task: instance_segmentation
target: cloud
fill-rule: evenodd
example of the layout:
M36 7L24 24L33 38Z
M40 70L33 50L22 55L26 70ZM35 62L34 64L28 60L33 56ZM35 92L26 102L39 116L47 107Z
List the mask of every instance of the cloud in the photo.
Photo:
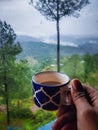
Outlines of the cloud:
M21 32L25 33L26 34L30 34L33 36L39 37L44 36L42 35L49 36L55 34L56 34L56 26L55 22L51 22L49 21L43 16L35 9L29 4L30 0L0 0L0 19L2 20L6 20L8 24L10 24L15 31L16 33ZM90 4L83 9L81 10L80 14L81 14L79 18L78 19L71 17L66 17L61 20L60 25L60 30L61 34L86 34L90 33L94 34L98 33L97 29L98 27L98 22L95 21L98 21L98 14L97 16L98 9L97 4L98 6L98 0L91 0L91 4Z

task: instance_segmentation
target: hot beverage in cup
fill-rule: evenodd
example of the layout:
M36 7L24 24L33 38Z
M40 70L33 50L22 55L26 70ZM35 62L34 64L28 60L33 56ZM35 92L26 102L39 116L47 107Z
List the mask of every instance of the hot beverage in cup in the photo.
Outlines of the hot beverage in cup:
M46 110L57 110L61 104L66 105L64 104L68 105L68 100L66 94L68 91L68 84L70 81L69 77L65 74L53 71L46 71L38 73L32 77L33 91L33 95L35 104L39 107Z
M60 85L60 82L54 81L48 81L40 83L43 85L48 85L52 86L56 85Z

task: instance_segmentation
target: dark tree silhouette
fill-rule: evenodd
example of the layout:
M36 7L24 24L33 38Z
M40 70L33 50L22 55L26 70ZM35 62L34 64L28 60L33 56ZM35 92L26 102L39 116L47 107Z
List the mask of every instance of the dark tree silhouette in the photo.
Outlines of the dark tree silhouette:
M11 65L14 64L15 59L17 54L19 54L22 50L19 43L15 41L16 37L16 36L13 30L10 25L9 26L6 22L2 22L0 19L0 90L4 90L4 95L6 104L7 112L7 125L11 124L10 123L9 107L9 96L8 92L9 92L8 86L10 74L11 70L12 70Z
M35 0L31 0L31 4L35 6L34 7L38 10L39 10L41 14L45 16L48 20L55 21L56 21L57 35L57 71L60 71L60 32L59 23L62 17L67 16L71 16L71 15L75 17L79 17L79 13L82 8L86 6L89 2L89 0L36 0L34 5L34 1Z

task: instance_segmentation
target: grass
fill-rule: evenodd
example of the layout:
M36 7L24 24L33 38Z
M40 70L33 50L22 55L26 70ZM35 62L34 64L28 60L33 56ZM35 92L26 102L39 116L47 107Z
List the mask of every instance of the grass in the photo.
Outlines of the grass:
M18 103L14 103L13 102L14 106L11 106L10 113L10 122L11 126L13 129L14 130L18 130L17 128L21 128L19 130L36 130L40 127L43 126L43 125L48 123L56 118L56 112L51 112L45 111L41 109L37 109L37 111L35 112L31 111L31 106L32 108L34 104L33 103L31 99L26 99L22 101L22 105L19 107L18 108L16 104ZM6 113L4 112L0 112L0 130L7 130L6 115ZM15 102L17 102L16 100Z
M48 112L43 112L40 110L41 111L35 114L35 119L34 117L29 119L30 118L26 119L18 119L20 118L12 119L11 117L11 121L9 122L11 122L11 126L13 129L14 130L19 127L20 129L21 130L37 130L37 129L45 124L46 124L55 119L55 114L53 114L49 112L49 115ZM0 130L7 130L6 117L4 113L1 115L0 116Z
M6 115L4 112L0 112L0 130L7 130Z

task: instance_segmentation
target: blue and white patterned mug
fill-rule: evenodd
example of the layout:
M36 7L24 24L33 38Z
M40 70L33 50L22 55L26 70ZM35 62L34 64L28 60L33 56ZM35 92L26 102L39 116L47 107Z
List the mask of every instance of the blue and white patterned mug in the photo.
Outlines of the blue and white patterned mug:
M39 107L46 110L57 110L61 104L68 104L68 100L66 94L68 91L68 84L70 81L69 77L65 74L54 71L43 71L45 72L41 72L36 74L32 77L33 91L33 95L35 104Z

